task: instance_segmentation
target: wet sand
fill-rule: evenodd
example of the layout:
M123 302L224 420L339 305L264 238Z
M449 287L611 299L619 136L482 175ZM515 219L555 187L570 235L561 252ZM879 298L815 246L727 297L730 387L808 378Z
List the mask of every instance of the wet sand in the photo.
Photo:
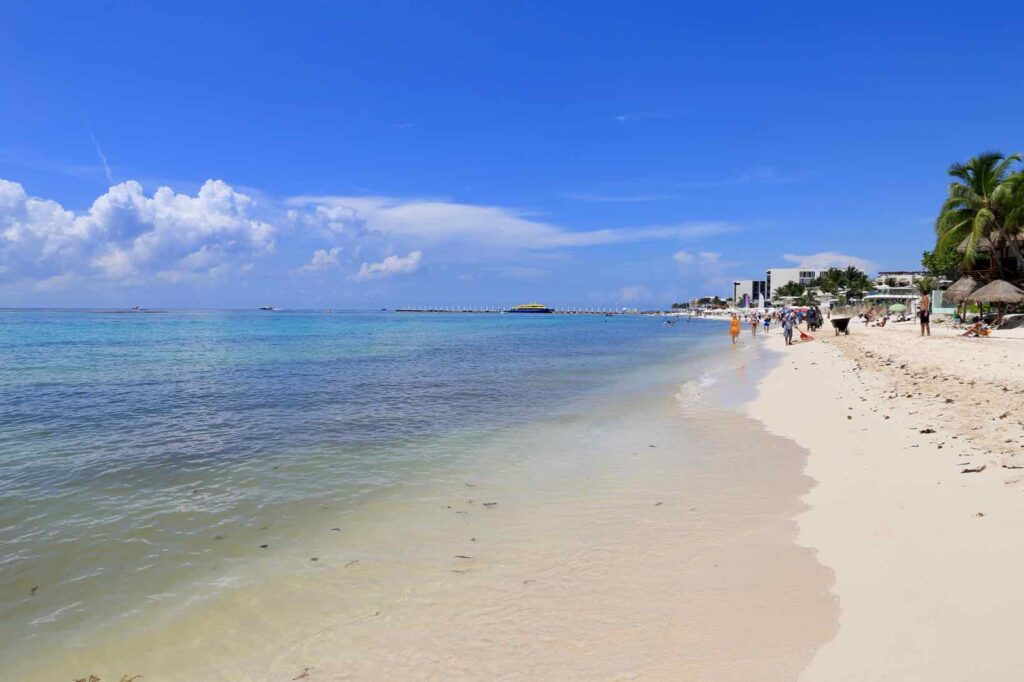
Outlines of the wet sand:
M503 465L489 468L466 466L425 477L419 484L376 496L340 519L329 511L310 519L305 533L268 547L266 557L245 571L210 579L218 589L175 601L156 622L150 613L126 614L117 629L100 638L80 638L44 661L18 662L17 680L72 679L94 673L106 680L137 673L154 680L751 680L794 680L820 645L834 636L837 607L828 590L832 575L816 561L814 551L795 544L795 521L812 481L802 474L805 453L787 439L768 434L758 422L718 402L734 403L757 382L748 365L759 356L752 345L724 353L707 375L674 389L618 396L539 426L482 444L506 454Z
M566 479L539 498L524 491L526 481L506 481L499 491L486 485L487 496L501 501L491 512L467 515L460 541L447 545L451 557L462 551L472 559L449 561L450 570L465 570L456 581L435 579L415 585L400 602L382 603L380 615L357 623L340 623L299 644L289 657L307 662L322 680L398 679L617 680L793 680L819 645L833 634L835 607L826 590L831 578L808 550L794 546L792 517L799 509L798 496L809 484L799 473L802 458L787 441L764 434L741 415L716 410L688 421L682 430L672 401L660 405L661 414L630 429L614 423L599 438L605 463L584 478L584 487ZM709 450L701 462L681 463L685 444L731 444L728 452Z

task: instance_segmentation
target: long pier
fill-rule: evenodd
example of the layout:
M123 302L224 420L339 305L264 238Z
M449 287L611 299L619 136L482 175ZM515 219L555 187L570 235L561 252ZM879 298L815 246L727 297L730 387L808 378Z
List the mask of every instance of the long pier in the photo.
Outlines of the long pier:
M508 313L511 307L463 307L459 306L433 307L412 307L396 308L394 312L405 313L448 313L471 314L497 314ZM527 314L584 315L597 315L601 316L614 315L634 315L649 314L662 311L641 311L637 309L621 309L590 307L578 307L576 308L554 308L551 313L509 313L520 315Z

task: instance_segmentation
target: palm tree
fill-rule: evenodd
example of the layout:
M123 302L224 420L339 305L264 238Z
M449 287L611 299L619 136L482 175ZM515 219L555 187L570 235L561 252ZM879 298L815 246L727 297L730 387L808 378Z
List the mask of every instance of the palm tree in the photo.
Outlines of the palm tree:
M918 291L922 295L931 295L936 286L936 279L930 276L926 276L916 281L915 285Z
M812 288L807 288L799 297L797 300L797 304L804 306L815 306L820 305L820 300L816 292Z
M847 300L862 297L865 292L871 288L871 281L865 273L851 264L842 272L844 285L847 290Z
M797 282L787 282L776 289L776 295L783 297L797 297L802 295L805 290L805 286Z
M831 267L819 276L818 281L818 285L825 293L837 294L840 288L843 288L845 284L845 272L839 268Z
M1024 172L1016 172L1009 176L1000 186L997 190L998 195L997 200L1004 207L1005 215L1003 226L1003 231L1009 248L1019 260L1024 260L1021 253L1020 245L1024 232Z
M979 247L985 239L991 243L992 255L1001 276L1003 256L1008 246L1006 217L1011 210L1014 187L1004 185L1011 176L1011 166L1022 159L1020 154L1005 156L996 152L986 152L970 159L965 164L955 163L947 171L955 180L949 185L947 198L941 208L935 226L938 239L937 248L949 248L963 242L965 246L963 261L965 268L970 268L976 260Z
M851 264L843 271L845 282L847 286L858 286L862 288L868 287L871 283L866 273Z

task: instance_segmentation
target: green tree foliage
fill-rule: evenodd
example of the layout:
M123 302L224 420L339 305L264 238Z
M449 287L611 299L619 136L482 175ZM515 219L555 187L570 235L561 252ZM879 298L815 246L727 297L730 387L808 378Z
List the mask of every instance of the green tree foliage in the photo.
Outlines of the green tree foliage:
M867 274L854 266L850 266L844 269L832 267L820 274L813 284L824 292L837 296L844 293L847 298L859 298L872 287L872 283ZM799 292L791 295L800 296Z
M838 297L859 298L874 285L865 272L853 266L844 269L832 268L822 272L819 276L809 287L795 282L784 284L776 289L775 295L781 297L793 297L805 302L804 305L818 305L818 298L812 290L816 288Z
M872 282L865 272L851 265L844 270L844 284L847 290L862 293L868 290L872 287Z
M802 295L806 288L805 286L796 282L789 282L777 288L775 294L781 297L798 297Z
M845 272L838 268L830 268L820 275L816 282L817 286L827 293L833 294L837 294L839 290L845 286Z
M808 288L797 298L797 304L804 306L815 306L820 305L820 299L814 289Z
M693 303L698 306L703 307L709 307L724 308L728 307L728 301L716 295L717 296L709 296L696 299ZM684 304L676 304L681 306ZM688 303L685 307L689 307Z
M933 277L944 277L954 280L959 277L963 260L963 256L956 249L956 245L947 243L946 247L938 246L933 251L924 251L922 257L922 265Z
M953 178L935 224L937 240L934 252L945 253L963 243L962 266L966 269L972 268L978 258L979 251L987 250L990 243L997 270L1003 277L1003 261L1007 254L1018 250L1017 238L1024 224L1024 180L1019 172L1014 172L1013 167L1021 161L1020 153L1006 156L996 152L985 152L962 163L954 163L947 172Z

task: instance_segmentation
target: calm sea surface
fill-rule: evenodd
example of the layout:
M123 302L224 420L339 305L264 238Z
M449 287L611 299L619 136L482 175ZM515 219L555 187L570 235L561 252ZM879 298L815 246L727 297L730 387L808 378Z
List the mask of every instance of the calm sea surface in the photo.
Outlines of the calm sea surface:
M280 543L311 508L354 509L381 490L412 483L473 455L479 440L503 431L541 429L567 406L625 381L666 381L677 366L722 342L718 324L683 321L671 327L657 318L368 313L179 311L152 314L69 311L0 311L0 661L37 655L114 622L208 577L211 565L223 571L268 549L259 543Z

